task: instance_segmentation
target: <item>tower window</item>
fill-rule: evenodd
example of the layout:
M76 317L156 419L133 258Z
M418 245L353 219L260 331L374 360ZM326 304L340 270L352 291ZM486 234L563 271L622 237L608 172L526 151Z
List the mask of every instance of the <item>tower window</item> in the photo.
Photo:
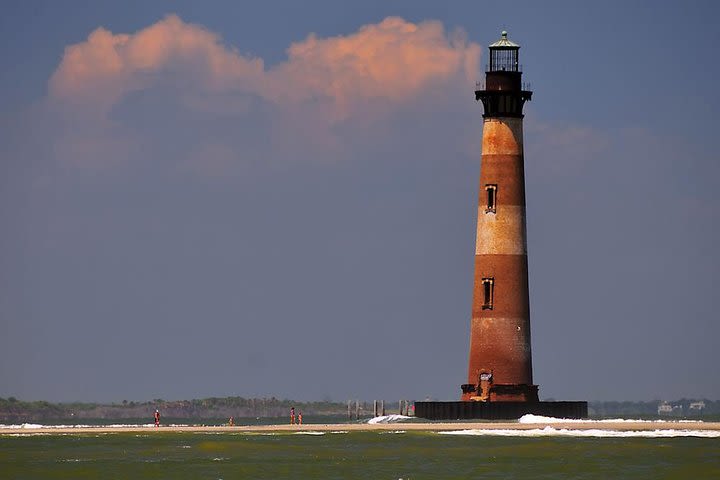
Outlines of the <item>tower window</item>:
M485 185L487 204L486 202L486 206L485 213L496 213L496 206L497 188L497 184L487 184Z
M483 301L482 310L493 310L494 285L494 278L490 277L482 279L483 289Z

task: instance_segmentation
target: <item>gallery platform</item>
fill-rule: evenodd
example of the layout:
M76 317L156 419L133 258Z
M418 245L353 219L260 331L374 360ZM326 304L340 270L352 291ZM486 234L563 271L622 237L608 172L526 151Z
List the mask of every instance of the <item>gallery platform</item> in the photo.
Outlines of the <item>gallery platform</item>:
M415 402L415 416L431 420L460 420L469 419L502 420L518 419L526 414L531 414L549 417L575 419L588 418L588 405L586 401L550 401L528 402L488 402L466 401L442 402L426 401L424 402Z

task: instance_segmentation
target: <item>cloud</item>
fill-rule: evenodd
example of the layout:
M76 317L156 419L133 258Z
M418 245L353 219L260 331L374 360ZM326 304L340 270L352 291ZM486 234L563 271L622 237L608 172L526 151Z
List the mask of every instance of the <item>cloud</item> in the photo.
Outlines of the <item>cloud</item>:
M433 82L442 82L461 77L473 82L477 74L480 54L479 45L465 41L461 31L448 38L440 21L430 21L414 24L397 17L389 17L377 24L366 25L353 34L323 39L314 34L288 47L288 60L268 70L261 59L246 56L223 44L220 36L203 27L185 22L176 15L169 15L158 22L133 34L115 34L101 27L92 32L84 42L67 47L60 64L50 79L49 91L52 98L108 109L133 92L164 84L183 85L183 89L199 94L253 94L275 103L311 101L320 98L330 99L335 113L349 114L351 105L372 98L400 101L410 98Z
M460 36L448 40L440 22L432 21L414 24L397 17L390 17L377 24L364 26L358 32L351 35L324 39L311 35L303 41L292 45L288 50L289 60L272 71L269 75L292 81L291 98L305 99L317 96L329 96L342 105L347 105L353 99L381 98L401 101L412 97L433 81L446 81L459 75L471 83L477 77L480 52L479 45L465 42Z
M558 175L576 174L586 168L589 162L593 161L599 156L607 153L613 145L612 134L604 130L585 125L546 121L530 113L526 115L525 132L526 156L546 159L539 173L545 178L552 178Z
M262 58L254 57L224 43L219 35L202 26L185 22L176 15L170 15L135 33L113 33L100 26L85 41L66 47L62 60L50 78L46 108L55 122L47 136L53 143L53 151L62 164L82 167L116 165L139 161L152 162L170 159L184 171L203 172L214 178L242 164L285 161L336 162L353 155L367 156L367 145L376 145L393 136L399 124L405 132L428 127L427 120L419 121L418 109L430 109L438 124L447 124L440 114L452 111L456 122L468 121L461 113L476 114L475 105L467 99L477 77L481 51L480 45L467 41L462 30L447 33L440 21L413 23L394 16L365 26L350 34L326 38L312 34L288 47L286 60L267 68Z
M233 50L222 45L218 35L199 26L185 23L177 15L169 15L162 20L134 34L114 34L101 27L92 32L86 41L66 48L62 61L50 79L49 90L52 98L83 103L93 102L104 107L112 106L128 93L180 78L191 83L193 88L208 91L220 91L230 88L257 88L263 73L263 60L244 57Z

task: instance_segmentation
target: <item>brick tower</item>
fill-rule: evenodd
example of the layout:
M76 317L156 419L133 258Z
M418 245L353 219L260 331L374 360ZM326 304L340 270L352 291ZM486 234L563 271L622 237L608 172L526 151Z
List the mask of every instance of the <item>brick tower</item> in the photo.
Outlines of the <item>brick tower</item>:
M533 384L532 371L529 305L523 143L523 104L531 99L532 92L524 88L521 81L522 73L518 60L519 46L507 38L507 32L502 32L502 38L489 46L489 63L486 69L485 87L475 91L476 99L482 101L484 109L480 184L474 271L474 283L469 360L468 382L462 386L462 400L489 402L538 402L538 387Z

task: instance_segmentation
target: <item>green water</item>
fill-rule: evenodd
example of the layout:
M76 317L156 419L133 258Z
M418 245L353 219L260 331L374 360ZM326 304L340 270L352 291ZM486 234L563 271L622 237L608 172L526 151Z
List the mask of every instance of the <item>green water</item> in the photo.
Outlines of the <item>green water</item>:
M152 431L141 434L129 434L0 436L0 479L50 478L67 479L123 478L213 479L258 478L386 479L477 478L551 479L560 478L597 479L720 479L720 440L701 438L670 438L666 439L626 438L615 439L538 437L530 438L450 436L424 432L392 433L367 432L329 433L322 435L277 434L273 435L230 433L210 434Z

